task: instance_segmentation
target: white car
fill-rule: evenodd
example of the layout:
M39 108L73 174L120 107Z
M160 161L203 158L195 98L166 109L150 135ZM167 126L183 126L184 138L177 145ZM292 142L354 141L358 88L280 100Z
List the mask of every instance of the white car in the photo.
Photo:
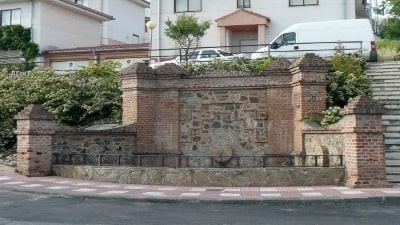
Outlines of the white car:
M188 61L198 63L209 62L215 60L229 61L234 59L236 57L241 57L241 55L234 54L230 52L221 49L215 48L208 48L206 49L201 49L193 51L188 54ZM179 65L184 60L181 60L180 56L177 57L173 59L152 64L149 66L153 68L169 63L173 63Z

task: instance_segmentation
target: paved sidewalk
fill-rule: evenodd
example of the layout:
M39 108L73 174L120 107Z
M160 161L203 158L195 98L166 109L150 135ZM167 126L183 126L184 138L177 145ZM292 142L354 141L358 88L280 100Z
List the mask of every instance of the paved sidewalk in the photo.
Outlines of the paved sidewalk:
M26 177L2 167L0 167L0 188L33 192L88 197L134 199L144 201L158 201L162 202L175 201L204 201L230 203L243 202L281 202L286 203L290 201L297 202L311 202L315 201L338 202L375 203L381 204L388 203L393 203L400 204L400 184L394 184L392 188L386 188L352 189L341 186L321 186L299 187L196 187L124 184L91 181L72 179L57 176L41 177Z

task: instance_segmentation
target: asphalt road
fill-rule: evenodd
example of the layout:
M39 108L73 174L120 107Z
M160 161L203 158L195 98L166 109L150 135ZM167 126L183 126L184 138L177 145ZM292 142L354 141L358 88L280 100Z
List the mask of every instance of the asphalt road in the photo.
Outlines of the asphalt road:
M391 225L400 224L400 208L399 204L389 205L346 203L335 204L331 203L295 204L276 203L270 204L236 204L196 203L173 203L137 202L127 199L103 198L86 198L73 196L51 195L31 193L0 189L0 225L107 225L121 225L125 224L144 225L320 225L335 225L339 224L346 225Z

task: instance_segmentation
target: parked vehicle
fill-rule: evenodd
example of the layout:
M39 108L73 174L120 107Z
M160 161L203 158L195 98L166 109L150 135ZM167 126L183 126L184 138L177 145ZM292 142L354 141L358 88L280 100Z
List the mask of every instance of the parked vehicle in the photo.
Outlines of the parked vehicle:
M375 43L374 34L370 23L368 19L351 19L347 20L340 20L302 23L294 24L283 31L267 46L259 49L251 55L251 59L267 58L271 56L276 57L295 58L306 53L314 53L325 58L330 57L333 55L335 47L337 47L338 43L341 43L347 53L355 52L361 50L367 61L377 61L378 58Z
M209 62L215 60L229 61L234 59L236 57L240 57L240 55L237 55L227 51L217 48L207 48L203 49L199 49L188 53L188 61L198 63L204 63ZM149 66L153 68L169 63L173 63L178 65L183 62L185 61L183 55L182 58L179 56L173 59L152 64Z

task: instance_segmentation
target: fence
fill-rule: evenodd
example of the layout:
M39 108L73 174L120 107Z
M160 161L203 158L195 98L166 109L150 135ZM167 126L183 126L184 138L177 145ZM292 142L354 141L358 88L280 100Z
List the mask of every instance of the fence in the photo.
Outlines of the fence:
M53 164L58 165L85 165L108 166L121 166L144 167L161 167L184 168L254 168L277 167L343 167L344 163L343 155L308 155L304 156L298 155L275 155L253 156L193 156L171 155L131 155L109 154L66 154L54 153L54 160Z

